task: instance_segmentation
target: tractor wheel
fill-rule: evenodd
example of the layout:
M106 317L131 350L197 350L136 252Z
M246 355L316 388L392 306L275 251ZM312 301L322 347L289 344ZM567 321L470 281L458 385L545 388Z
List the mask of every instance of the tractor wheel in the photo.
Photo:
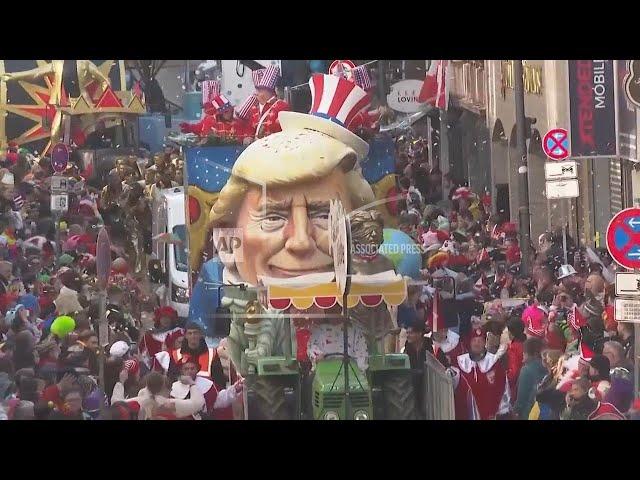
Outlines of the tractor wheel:
M246 379L248 415L248 420L292 420L297 418L297 407L287 400L291 397L292 386L291 379L285 376L262 376L252 375Z
M383 377L382 384L382 392L384 411L384 419L389 420L413 420L417 419L416 402L413 382L410 373L406 373L388 374Z

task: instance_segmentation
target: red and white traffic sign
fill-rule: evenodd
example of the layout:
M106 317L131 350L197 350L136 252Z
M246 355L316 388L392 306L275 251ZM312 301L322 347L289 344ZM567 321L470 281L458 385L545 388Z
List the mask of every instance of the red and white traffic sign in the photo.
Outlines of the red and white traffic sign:
M557 160L558 161L566 159L570 155L569 150L569 141L567 129L557 128L548 131L542 140L542 146L546 155L553 160Z
M58 143L53 146L51 153L51 163L53 170L57 173L61 173L65 170L67 166L69 161L70 153L68 147L63 143Z
M629 269L640 269L640 208L632 207L621 211L614 216L607 227L606 238L607 249L614 260L620 265Z
M352 74L351 70L357 66L350 60L336 60L331 63L329 70L329 74L334 75L341 75L350 80Z

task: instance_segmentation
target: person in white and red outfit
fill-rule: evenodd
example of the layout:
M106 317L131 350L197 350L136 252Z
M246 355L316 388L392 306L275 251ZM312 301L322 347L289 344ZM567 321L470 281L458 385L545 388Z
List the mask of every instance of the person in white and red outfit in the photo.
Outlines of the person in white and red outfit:
M452 330L445 328L432 333L433 346L434 354L443 366L448 367L455 365L458 357L466 353L466 349L458 334Z
M233 137L241 141L248 135L251 135L251 131L247 129L247 123L234 117L234 106L225 96L220 93L220 86L219 82L213 82L211 89L209 100L204 104L204 116L201 121L193 124L187 123L181 123L180 128L183 133L194 133L202 137L204 137L211 134L221 136Z
M250 133L247 138L259 139L282 130L279 121L278 116L281 111L289 111L290 107L288 103L278 98L276 94L276 86L280 78L280 70L278 66L273 65L266 68L253 71L252 74L256 92L245 100L242 106L235 110L238 118L248 123Z
M433 353L437 360L446 368L457 365L457 358L467 352L463 342L460 341L460 336L455 332L449 329L445 325L445 320L440 297L439 291L435 290L427 318L427 324L432 330L431 338L433 343Z
M498 356L486 351L486 333L481 329L477 328L472 331L470 342L470 352L457 357L455 365L451 369L454 377L455 393L456 420L480 419L485 420L495 419L499 415L507 414L510 410L510 391L505 368L499 360Z
M183 419L192 419L199 420L212 418L216 420L215 411L231 409L231 405L242 392L243 384L243 380L237 380L231 387L223 389L219 389L213 381L198 375L199 365L191 358L184 357L180 367L182 376L191 378L200 392L204 396L205 402L204 408L199 412ZM175 399L184 400L189 398L190 390L189 386L180 380L172 383L171 398Z
M165 306L155 310L154 315L154 321L155 329L145 334L140 345L140 351L144 357L151 361L160 351L169 351L176 348L176 340L185 335L185 330L178 326L177 327L178 317L177 311L171 307Z

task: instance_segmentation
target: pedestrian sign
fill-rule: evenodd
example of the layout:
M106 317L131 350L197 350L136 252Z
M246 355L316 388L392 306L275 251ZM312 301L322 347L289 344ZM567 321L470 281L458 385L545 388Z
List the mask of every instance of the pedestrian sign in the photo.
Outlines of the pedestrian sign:
M549 130L542 140L542 146L546 155L553 160L563 160L569 157L569 141L567 129L557 128Z
M635 207L623 210L615 215L610 222L607 229L606 238L607 248L613 259L620 265L629 269L640 269L640 208Z

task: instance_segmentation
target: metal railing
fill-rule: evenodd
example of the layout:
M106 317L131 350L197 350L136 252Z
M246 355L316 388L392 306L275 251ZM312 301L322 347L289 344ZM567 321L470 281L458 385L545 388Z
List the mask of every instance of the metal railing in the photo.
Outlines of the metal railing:
M439 361L432 355L427 355L424 367L424 386L425 420L455 420L455 407L454 398L453 379Z

